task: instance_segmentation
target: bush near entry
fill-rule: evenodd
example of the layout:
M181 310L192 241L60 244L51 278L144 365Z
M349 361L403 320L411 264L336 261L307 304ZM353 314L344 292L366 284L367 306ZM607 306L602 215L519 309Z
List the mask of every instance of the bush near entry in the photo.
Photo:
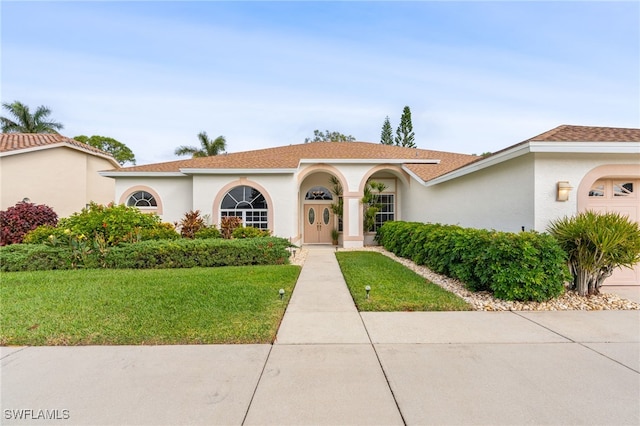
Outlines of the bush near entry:
M545 301L563 294L565 282L570 279L566 254L553 236L533 232L509 233L460 227L452 225L430 224L411 222L386 222L379 230L376 238L388 250L401 257L412 259L415 263L424 265L436 272L462 281L472 291L490 291L498 298L508 300L531 301Z
M287 249L290 245L288 240L275 237L263 238L230 240L212 239L146 241L133 244L122 244L104 251L88 245L85 251L79 254L78 249L71 246L53 246L42 244L21 244L0 248L0 272L60 269L89 268L118 268L149 269L231 266L279 264L288 264L289 253Z

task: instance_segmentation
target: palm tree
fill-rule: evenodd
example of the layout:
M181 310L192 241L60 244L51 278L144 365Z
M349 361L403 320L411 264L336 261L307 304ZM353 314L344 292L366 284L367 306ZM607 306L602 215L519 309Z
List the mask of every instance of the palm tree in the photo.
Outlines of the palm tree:
M200 142L200 148L191 146L180 146L175 151L175 155L181 156L186 155L190 155L194 158L200 157L213 156L217 155L225 151L226 147L226 140L224 136L219 136L213 140L209 139L207 133L203 131L197 135Z
M2 106L12 115L15 120L5 117L0 117L0 121L3 133L56 133L63 128L62 124L52 120L48 121L47 118L50 114L51 110L44 106L40 106L36 109L35 113L31 114L28 106L18 101L11 103L3 103Z

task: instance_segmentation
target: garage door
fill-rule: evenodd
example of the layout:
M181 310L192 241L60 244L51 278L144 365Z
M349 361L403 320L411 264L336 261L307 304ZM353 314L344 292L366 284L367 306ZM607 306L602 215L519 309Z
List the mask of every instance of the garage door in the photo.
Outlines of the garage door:
M640 179L600 179L594 183L590 190L588 199L586 209L601 212L616 212L629 217L632 221L640 222L640 196L637 195L640 190ZM635 268L631 269L627 268L618 268L604 283L604 285L640 285L640 264L636 264Z

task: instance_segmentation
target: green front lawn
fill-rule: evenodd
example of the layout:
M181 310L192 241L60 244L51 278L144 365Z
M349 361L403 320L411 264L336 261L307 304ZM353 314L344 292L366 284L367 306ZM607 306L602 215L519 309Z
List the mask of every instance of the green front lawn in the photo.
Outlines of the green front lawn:
M147 270L74 270L3 273L0 277L0 345L115 345L245 343L269 343L273 340L300 271L297 265ZM278 292L281 287L286 291L284 301L280 300Z
M350 291L359 311L454 311L473 310L466 302L457 296L432 283L391 259L379 253L373 252L357 252L337 252L336 256ZM369 298L367 300L365 289L367 285L371 287Z

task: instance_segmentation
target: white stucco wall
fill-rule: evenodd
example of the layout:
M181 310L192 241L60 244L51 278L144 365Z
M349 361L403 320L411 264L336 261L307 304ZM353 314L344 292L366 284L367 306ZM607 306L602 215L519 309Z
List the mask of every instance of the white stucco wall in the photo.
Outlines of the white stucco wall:
M115 201L126 203L126 199L123 199L123 196L130 193L132 188L142 186L150 188L159 195L163 211L159 215L163 221L172 223L180 220L185 213L193 209L192 192L192 182L190 177L164 177L160 178L152 177L120 177L116 180Z
M194 209L198 209L204 214L210 215L212 223L219 224L219 217L217 200L221 201L225 194L233 187L240 185L252 186L261 191L267 200L270 218L269 228L273 235L283 237L288 239L297 235L297 184L292 174L230 175L193 175L193 191Z
M587 173L598 166L612 164L638 164L638 170L640 174L640 153L636 154L573 154L535 153L535 174L536 178L535 187L535 230L544 231L552 220L577 213L577 193L580 183ZM569 200L565 202L556 202L556 186L558 181L568 181L573 188L570 192Z
M428 187L417 184L411 185L405 193L403 204L404 210L403 220L460 225L464 227L482 228L516 232L520 231L523 225L528 231L534 227L534 199L531 194L534 190L534 167L533 156L528 154L452 180Z

